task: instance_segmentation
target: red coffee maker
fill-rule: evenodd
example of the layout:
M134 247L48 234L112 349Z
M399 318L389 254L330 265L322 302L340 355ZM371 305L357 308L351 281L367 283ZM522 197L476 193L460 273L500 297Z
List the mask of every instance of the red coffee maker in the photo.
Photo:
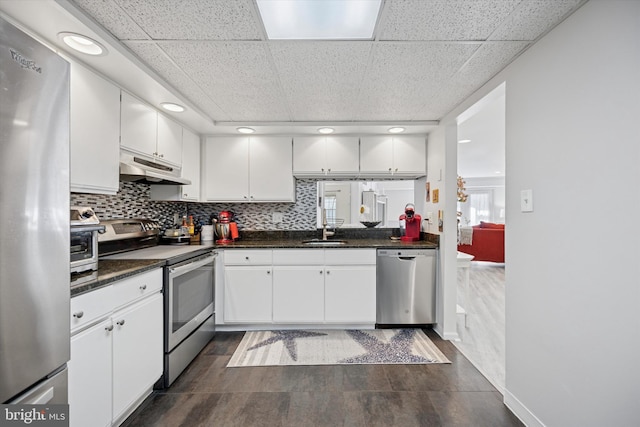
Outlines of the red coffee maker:
M420 239L421 223L421 216L415 213L415 208L413 204L410 203L405 206L405 213L399 216L401 227L402 232L402 226L403 220L405 225L405 231L404 235L401 235L401 241L417 241Z

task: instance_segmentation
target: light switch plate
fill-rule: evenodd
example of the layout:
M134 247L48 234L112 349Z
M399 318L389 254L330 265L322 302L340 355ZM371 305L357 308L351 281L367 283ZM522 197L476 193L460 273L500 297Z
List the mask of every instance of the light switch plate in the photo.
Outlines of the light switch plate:
M533 197L531 188L526 190L521 190L521 211L524 212L533 212Z

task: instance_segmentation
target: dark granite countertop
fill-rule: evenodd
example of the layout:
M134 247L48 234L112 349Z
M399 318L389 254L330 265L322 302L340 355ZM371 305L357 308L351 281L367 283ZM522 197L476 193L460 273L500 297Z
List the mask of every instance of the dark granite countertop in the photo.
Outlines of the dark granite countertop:
M165 260L99 260L98 265L98 270L94 272L87 272L72 276L70 292L71 297L106 286L113 282L150 270L161 267L165 264Z
M407 248L434 249L438 248L439 236L425 233L421 235L421 240L413 242L407 242L391 239L398 229L380 229L376 228L370 229L358 228L348 229L339 229L334 236L328 238L328 240L344 241L344 244L328 245L315 245L303 244L304 241L321 239L321 230L317 231L245 231L240 233L241 239L229 244L215 246L221 249L243 249L314 248Z

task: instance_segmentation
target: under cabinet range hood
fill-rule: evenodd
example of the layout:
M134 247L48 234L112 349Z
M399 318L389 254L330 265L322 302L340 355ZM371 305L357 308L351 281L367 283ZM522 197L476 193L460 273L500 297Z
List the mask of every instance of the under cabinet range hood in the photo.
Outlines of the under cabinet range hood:
M121 153L120 162L120 181L141 183L151 185L187 185L192 184L190 180L180 177L180 169L153 162L127 153Z

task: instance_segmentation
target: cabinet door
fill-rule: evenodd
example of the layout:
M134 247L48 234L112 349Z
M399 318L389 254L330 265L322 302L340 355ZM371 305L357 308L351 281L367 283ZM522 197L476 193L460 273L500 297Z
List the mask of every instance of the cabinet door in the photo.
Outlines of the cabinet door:
M153 384L161 377L163 370L163 312L162 295L158 293L130 306L115 312L112 317L114 326L113 335L113 419L117 421L136 400L144 396L147 392L151 392Z
M200 196L200 137L184 128L183 131L183 145L182 168L182 177L190 180L193 184L182 186L182 200L194 201L198 201Z
M329 175L352 176L356 176L359 172L359 137L352 137L326 136L326 167Z
M156 155L157 135L157 111L141 101L125 92L122 92L121 111L121 147L126 148L137 153L146 155L153 158Z
M77 63L71 61L70 112L70 191L75 192L106 194L116 194L119 187L120 116L120 89Z
M361 173L370 173L380 175L389 175L393 170L393 147L392 138L388 136L369 136L360 138L360 169Z
M182 166L182 161L183 129L181 125L161 114L158 114L157 129L157 159L171 164L177 166Z
M424 176L426 173L426 139L422 136L393 136L393 145L394 173L403 174L407 174L413 176Z
M315 176L324 174L326 166L325 149L326 145L325 136L304 136L293 138L293 168L294 174L304 176Z
M275 266L273 274L273 322L278 323L315 323L324 321L324 272L322 266Z
M112 321L108 319L71 337L70 345L71 357L68 366L70 426L75 427L95 426L100 427L110 426L112 419L112 331Z
M340 323L375 323L376 319L376 269L375 265L363 266L328 266L326 267L325 288L325 321Z
M291 202L295 200L295 185L292 168L292 139L288 137L250 137L249 178L250 201L263 201L267 202L280 201Z
M249 139L245 137L211 137L206 140L204 148L205 154L204 172L205 180L205 195L206 201L218 201L222 202L241 201L249 201Z
M225 268L224 295L224 323L243 323L247 322L264 323L271 323L272 319L272 275L270 266L248 267L227 267Z

